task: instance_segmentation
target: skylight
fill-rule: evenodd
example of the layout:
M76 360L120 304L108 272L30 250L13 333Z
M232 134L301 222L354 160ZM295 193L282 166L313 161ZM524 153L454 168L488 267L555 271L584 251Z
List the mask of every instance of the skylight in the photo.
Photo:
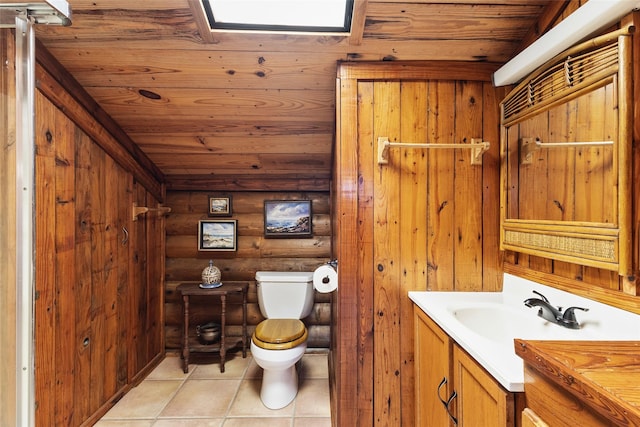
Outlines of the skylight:
M310 33L349 33L353 8L353 0L202 0L209 24L212 30L271 32Z

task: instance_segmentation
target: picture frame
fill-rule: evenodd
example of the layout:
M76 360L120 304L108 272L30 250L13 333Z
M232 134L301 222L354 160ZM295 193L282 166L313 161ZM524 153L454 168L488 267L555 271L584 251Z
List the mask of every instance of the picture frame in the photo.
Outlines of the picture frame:
M264 234L266 238L303 238L312 236L312 209L311 200L264 200Z
M208 216L213 217L224 217L232 215L232 196L216 196L210 195L208 198Z
M198 226L198 251L237 251L237 220L233 219L228 220L200 220Z

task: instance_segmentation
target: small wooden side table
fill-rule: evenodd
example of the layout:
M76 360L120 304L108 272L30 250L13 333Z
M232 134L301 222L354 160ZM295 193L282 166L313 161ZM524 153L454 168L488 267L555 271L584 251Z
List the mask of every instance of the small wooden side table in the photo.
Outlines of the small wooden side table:
M241 294L243 310L242 339L243 358L246 358L247 342L247 298L248 282L223 282L222 286L211 289L201 288L198 283L183 283L178 286L178 291L182 294L183 310L183 343L182 347L183 365L184 374L188 372L189 356L192 353L204 353L219 352L220 356L220 371L224 373L225 358L227 349L235 347L239 341L228 342L225 331L226 319L226 308L227 296L231 294ZM189 334L189 305L191 296L206 297L219 297L221 304L220 320L221 326L221 335L218 343L206 345L200 343L197 337Z

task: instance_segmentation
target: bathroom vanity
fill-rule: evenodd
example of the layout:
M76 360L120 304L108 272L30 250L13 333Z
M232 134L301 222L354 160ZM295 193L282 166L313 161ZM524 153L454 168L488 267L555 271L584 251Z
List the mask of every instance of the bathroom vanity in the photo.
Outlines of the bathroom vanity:
M565 362L570 365L558 380L578 377L570 369L578 371L586 367L583 362L591 360L593 368L608 372L611 367L608 357L624 351L630 343L640 342L640 315L632 313L505 273L503 292L409 292L409 297L414 303L416 425L518 426L525 406L529 406L532 384L540 384L541 380L533 381L532 369L526 372L523 360L514 347L514 339L526 345L519 350L527 349L528 362L538 362L537 372L549 372L548 366L557 366L559 361L542 365L542 354L548 349L547 360L572 354L562 349L577 349L576 357ZM534 295L534 291L544 294L554 306L570 307L577 306L590 309L577 314L581 329L570 329L551 323L537 315L538 307L526 307L523 302ZM592 377L605 382L610 388L615 385L616 378L591 372ZM580 359L586 348L592 349L593 359ZM526 413L535 412L542 405L535 405ZM629 412L635 403L638 414L637 401L630 401ZM640 363L636 347L636 352L636 368ZM561 423L549 421L549 425L563 425ZM605 348L599 354L595 354L597 348ZM568 404L581 407L582 402ZM570 396L560 388L558 393ZM624 359L625 367L630 360ZM543 419L546 414L537 414Z
M434 426L463 425L476 426L483 425L480 420L484 419L494 426L514 426L518 407L522 409L522 393L514 393L506 390L428 316L418 306L414 306L415 322L415 340L416 426Z

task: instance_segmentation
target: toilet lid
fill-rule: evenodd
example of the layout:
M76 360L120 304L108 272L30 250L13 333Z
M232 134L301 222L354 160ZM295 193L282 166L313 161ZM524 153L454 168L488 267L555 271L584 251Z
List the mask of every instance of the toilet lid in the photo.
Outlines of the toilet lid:
M267 349L287 349L292 348L306 341L308 333L306 328L303 322L297 319L266 319L257 325L252 338L255 344L259 347Z

